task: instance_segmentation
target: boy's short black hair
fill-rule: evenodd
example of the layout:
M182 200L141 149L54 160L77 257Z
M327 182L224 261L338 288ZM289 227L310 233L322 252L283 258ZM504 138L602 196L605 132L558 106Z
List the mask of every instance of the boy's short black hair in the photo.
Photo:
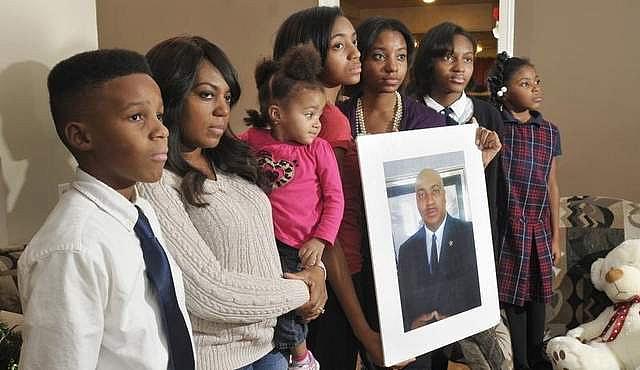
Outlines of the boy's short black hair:
M475 53L477 43L474 37L459 25L449 22L444 22L435 26L428 31L421 40L411 69L409 73L410 80L408 89L410 94L419 99L431 93L435 79L435 59L443 57L448 53L452 52L454 36L459 35L465 37L470 41Z
M75 120L79 120L83 114L92 109L91 104L86 101L91 90L101 87L105 83L116 78L133 74L146 74L152 76L151 71L145 57L137 52L121 49L103 49L79 53L56 64L49 74L47 83L48 87L50 107L57 134L65 145L69 147L64 134L65 123Z

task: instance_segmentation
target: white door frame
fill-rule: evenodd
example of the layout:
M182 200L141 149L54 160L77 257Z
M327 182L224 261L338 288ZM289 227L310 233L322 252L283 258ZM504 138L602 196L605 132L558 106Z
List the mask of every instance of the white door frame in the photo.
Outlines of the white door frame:
M499 35L498 42L498 52L506 51L511 56L513 56L514 45L515 17L515 0L499 0L499 18L498 31Z
M318 0L318 6L324 6L339 7L340 5L340 0Z
M515 0L499 0L499 11L500 17L498 31L499 36L497 48L498 52L506 51L510 56L513 55L514 43ZM340 6L340 0L318 0L318 6Z

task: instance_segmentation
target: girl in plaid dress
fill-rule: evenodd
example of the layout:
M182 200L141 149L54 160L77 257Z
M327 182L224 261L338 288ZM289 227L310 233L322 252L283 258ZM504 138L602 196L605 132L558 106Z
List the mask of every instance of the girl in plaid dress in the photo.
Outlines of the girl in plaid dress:
M542 85L534 67L528 60L515 57L509 58L506 53L500 53L489 81L493 101L500 110L504 121L503 138L502 167L506 192L501 209L502 235L497 267L499 298L509 320L514 358L515 369L545 368L542 352L545 318L545 304L550 302L552 294L552 267L559 257L559 196L555 157L561 154L559 131L556 126L544 119L538 109L543 99Z

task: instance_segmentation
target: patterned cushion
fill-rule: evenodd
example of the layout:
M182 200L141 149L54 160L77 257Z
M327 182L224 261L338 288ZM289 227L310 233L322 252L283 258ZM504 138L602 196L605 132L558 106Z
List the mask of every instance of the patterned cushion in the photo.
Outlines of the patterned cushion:
M598 258L604 257L609 251L625 240L640 237L640 204L613 198L585 196L562 197L560 204L561 250L564 254L559 263L554 281L554 294L552 304L547 307L548 335L551 337L565 334L567 330L594 319L611 303L607 296L602 292L595 290L590 279L591 264Z
M17 278L17 261L24 248L20 248L18 249L0 249L0 310L22 313L18 291Z

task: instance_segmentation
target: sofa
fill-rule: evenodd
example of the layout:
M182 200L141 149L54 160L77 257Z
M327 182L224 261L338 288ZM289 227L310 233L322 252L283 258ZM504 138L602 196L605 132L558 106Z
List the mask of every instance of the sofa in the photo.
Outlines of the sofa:
M620 199L598 196L573 196L561 198L560 207L561 245L562 256L555 271L553 300L551 305L547 307L547 338L565 334L567 330L594 319L611 303L607 296L594 288L590 278L591 264L598 258L604 257L609 251L625 240L640 238L640 204Z
M554 269L553 297L552 302L547 308L546 317L546 339L565 334L567 330L594 319L611 303L607 296L594 288L590 278L591 264L598 258L603 257L612 249L625 240L640 238L640 204L621 199L599 196L580 196L561 197L560 208L561 257L558 264ZM510 353L504 351L504 346L510 343L508 333L497 334L507 361L502 365L502 370L511 370ZM467 356L478 359L471 368L489 369L487 362L483 361L481 351L473 350L474 356ZM449 369L463 369L468 367L458 364L450 364Z
M18 292L17 279L17 261L24 247L8 249L0 249L0 311L7 311L17 313L22 313Z

